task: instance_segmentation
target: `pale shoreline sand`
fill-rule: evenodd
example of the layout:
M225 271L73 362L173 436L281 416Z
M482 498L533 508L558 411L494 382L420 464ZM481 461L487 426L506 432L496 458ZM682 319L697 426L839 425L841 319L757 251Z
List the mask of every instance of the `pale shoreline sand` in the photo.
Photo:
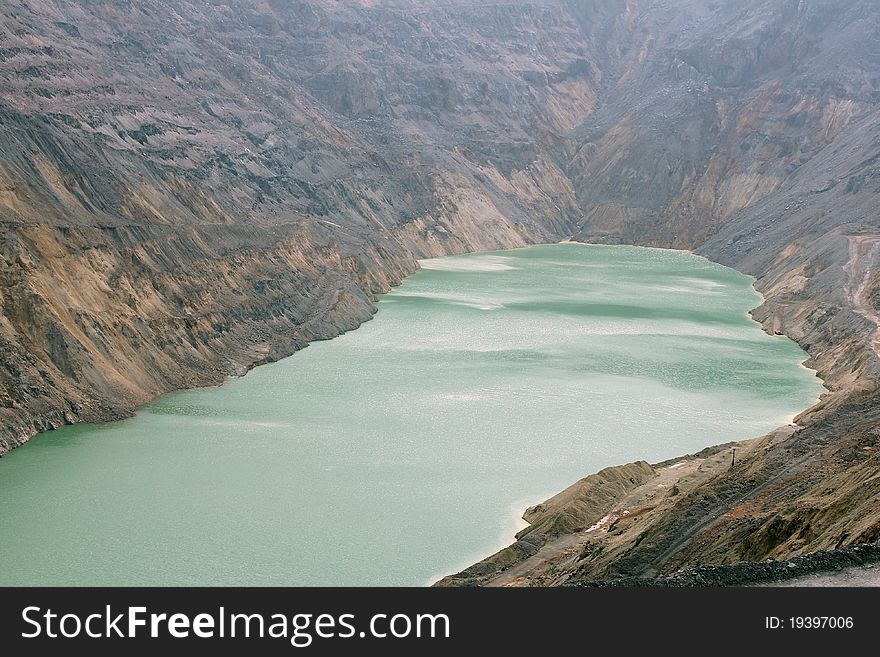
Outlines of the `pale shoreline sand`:
M523 498L511 503L498 535L498 539L490 550L485 552L480 551L476 557L462 560L458 565L448 572L431 576L422 586L430 587L449 575L460 571L482 560L485 556L494 554L511 545L511 538L530 525L523 517L525 510L556 494L556 491Z
M780 431L790 430L798 426L795 421L800 416L808 412L822 401L823 396L831 390L815 369L808 367L805 363L810 359L806 359L799 364L804 369L810 372L819 379L825 391L818 394L811 404L797 412L785 417L778 427L765 435ZM529 524L523 520L524 526L518 528L508 536L507 542L495 551L485 553L483 557L467 564L465 568L493 555L498 551L514 544L511 538ZM624 245L630 248L639 249L674 251L694 255L709 262L714 262L703 256L695 253L691 250L629 245ZM754 318L751 311L747 311L746 315L753 322L759 325L764 332L774 337L778 337L795 342L792 338L784 334L771 333L764 324ZM560 240L557 244L574 244L594 247L599 246L619 246L596 244L568 239ZM756 308L765 303L765 296L754 286L757 281L755 277L737 272L750 278L752 282L752 288L760 298L761 302ZM606 516L593 526L590 530L601 528L610 517ZM739 439L743 442L758 439L763 436L747 436ZM667 468L672 470L684 464L683 460L678 463ZM540 501L548 499L557 493L551 493ZM720 445L707 445L707 448L720 447ZM529 507L524 505L523 512ZM685 459L686 455L677 458ZM585 473L585 476L592 473Z

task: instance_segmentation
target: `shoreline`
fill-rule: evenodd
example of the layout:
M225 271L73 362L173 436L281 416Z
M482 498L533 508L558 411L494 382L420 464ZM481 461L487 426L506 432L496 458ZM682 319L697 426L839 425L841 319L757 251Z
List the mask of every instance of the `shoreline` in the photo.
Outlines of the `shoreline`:
M375 294L372 312L354 327L340 330L337 334L329 337L315 337L288 353L277 358L265 358L241 365L238 371L225 375L220 382L201 385L174 388L163 391L153 396L147 401L118 416L100 420L82 420L64 421L55 426L31 433L21 442L5 452L0 451L0 459L38 436L69 426L78 425L100 425L119 421L135 417L139 411L166 395L181 391L219 388L231 381L246 377L249 372L258 367L278 362L294 356L312 343L332 340L358 328L366 322L371 321L379 310L378 302L380 297L399 287L405 279L421 270L420 262L437 258L500 253L541 246L550 246L558 244L572 244L595 247L625 247L639 249L669 251L689 254L753 279L753 289L764 299L763 294L754 287L755 277L728 266L718 263L703 255L690 250L629 244L609 244L586 242L566 239L556 242L538 242L508 249L469 251L415 259L416 268L407 274L397 284L393 285L386 291ZM784 337L797 344L804 352L810 354L792 337L783 333L773 333L766 328L765 323L752 318L753 309L746 312L749 318L760 325L766 334L776 337ZM814 372L828 392L833 392L814 368L807 367L804 363L811 359L807 358L802 364L807 369ZM804 413L815 407L815 403L800 413ZM314 322L319 316L309 319Z
M693 255L716 265L727 268L751 279L751 288L760 297L761 303L745 313L749 320L757 324L764 333L772 337L779 337L792 341L808 356L798 364L818 379L825 391L818 394L808 406L788 417L787 421L762 436L743 437L740 442L752 441L793 428L797 429L803 426L796 421L799 417L804 416L824 402L826 397L835 393L816 369L805 365L813 358L795 338L784 333L774 331L767 325L776 317L771 312L763 323L756 319L753 314L756 309L765 304L767 300L763 293L756 288L757 278L739 271L732 267L715 262L708 257L688 249L676 249L635 245L619 245L597 244L569 239L558 241L557 244L578 244L586 246L605 246L609 247L626 246L633 248L672 251ZM504 548L488 555L474 565L482 563L517 545L517 535L523 530L519 529ZM680 467L690 455L684 455L668 459L662 463L675 463L669 469ZM456 575L456 573L467 572L466 568L459 571L454 571L434 581L432 585L444 585L440 583ZM587 531L597 529L607 524L608 513L602 519ZM721 448L725 445L711 444L703 451ZM523 515L527 513L530 508L525 508Z
M231 381L243 378L253 369L261 365L275 363L295 355L295 353L309 344L307 343L290 354L276 359L266 359L252 363L240 374L229 375L217 384L187 388L180 388L168 391L156 396L147 403L134 410L131 414L121 418L116 418L107 422L117 421L132 418L142 409L153 403L162 396L176 392L195 389L208 389L219 388ZM523 250L540 246L551 246L555 244L578 244L583 246L616 248L623 247L627 248L671 251L693 255L693 251L680 249L668 249L636 245L618 245L596 244L579 241L565 240L561 242L548 242L531 244L513 249L507 249L473 252L451 255L477 255L481 253L494 254L517 250ZM321 338L316 341L328 340L360 327L363 323L374 318L380 307L376 302L373 307L373 312L355 327L341 331L336 335L329 338ZM793 339L789 336L784 336L777 333L771 333L767 330L766 323L755 320L750 310L747 314L749 319L759 325L764 332L772 336L778 335L787 339ZM811 404L791 417L791 423L796 418L808 412L820 402L822 393L816 400ZM829 390L827 385L815 369L808 367L804 364L808 361L809 357L800 363L803 368L812 372L814 376L818 377L824 388ZM529 526L527 522L523 520L517 521L517 511L512 511L514 522L525 522L525 525L515 528L515 534ZM707 261L735 272L740 275L744 275L734 268L716 263L704 256L697 256ZM749 276L752 280L752 288L760 297L763 303L765 299L762 293L754 287L755 277ZM510 545L510 533L503 540L498 542L502 547ZM96 425L105 424L105 422L72 422L68 424L91 424ZM421 270L420 261L416 260L417 267L412 273ZM399 286L399 284L392 287L389 292ZM674 460L683 457L673 457Z
M521 510L523 504L533 506L524 498L512 503L509 506L506 525L510 524L514 526L514 533L518 533L530 525L522 516ZM505 526L500 530L495 548L491 548L496 552L505 548L509 542L509 528ZM427 588L432 586L438 581L448 575L437 573L430 576L419 586ZM456 566L459 570L466 568L472 563L472 558L479 559L479 555L471 558L465 558L460 561L460 565ZM535 505L553 493L551 492L538 497L534 502Z
M296 347L291 351L279 357L265 357L246 364L238 364L234 372L226 373L219 382L200 385L175 387L160 392L150 397L147 401L125 410L118 409L108 415L107 419L83 420L68 415L64 416L60 422L48 421L48 428L19 436L19 442L5 451L0 448L0 460L42 435L75 425L91 425L98 426L131 419L144 409L163 397L174 393L195 390L207 390L220 388L233 381L245 378L251 371L259 367L280 362L295 355L313 343L331 340L351 331L357 330L360 326L374 318L378 310L378 305L374 300L372 311L355 326L348 329L342 328L337 334L327 337L315 337ZM309 322L325 318L326 314L309 319ZM405 278L420 270L417 268L404 277ZM399 287L399 283L388 290ZM329 308L327 314L333 309Z

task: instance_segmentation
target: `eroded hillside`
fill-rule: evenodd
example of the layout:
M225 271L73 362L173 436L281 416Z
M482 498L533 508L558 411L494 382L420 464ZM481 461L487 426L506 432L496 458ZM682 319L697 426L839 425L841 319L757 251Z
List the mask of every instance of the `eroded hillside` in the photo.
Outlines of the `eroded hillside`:
M690 248L754 276L767 301L754 314L770 331L788 334L804 346L832 393L798 420L801 429L750 452L753 464L698 483L624 543L613 559L585 556L573 568L579 577L658 572L708 560L756 559L875 538L880 526L873 514L878 365L880 133L880 12L872 2L809 0L547 0L511 3L418 0L334 1L16 0L3 4L0 34L0 453L60 424L120 417L166 390L213 383L355 326L372 315L373 297L415 269L417 257L565 239Z

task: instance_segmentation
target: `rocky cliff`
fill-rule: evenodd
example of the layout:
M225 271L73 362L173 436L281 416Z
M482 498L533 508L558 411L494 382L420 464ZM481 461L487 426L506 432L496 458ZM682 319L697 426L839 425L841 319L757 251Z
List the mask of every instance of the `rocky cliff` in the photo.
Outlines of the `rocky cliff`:
M788 435L766 437L737 467L681 484L682 493L641 518L631 536L570 563L549 581L657 573L708 560L760 559L878 538L880 524L873 514L880 307L880 138L880 9L866 0L536 0L517 3L415 0L174 0L10 0L0 12L0 453L62 423L118 418L165 390L211 384L355 326L372 315L373 298L416 268L416 257L567 239L690 248L754 276L767 301L754 313L769 331L788 334L802 344L831 391ZM572 537L592 527L597 506L585 502L567 506L562 524ZM600 504L612 508L635 493L621 488Z

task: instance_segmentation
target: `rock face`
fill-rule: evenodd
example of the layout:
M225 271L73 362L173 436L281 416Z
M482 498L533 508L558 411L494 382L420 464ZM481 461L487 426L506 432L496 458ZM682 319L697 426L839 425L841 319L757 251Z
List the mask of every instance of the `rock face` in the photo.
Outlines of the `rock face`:
M118 418L166 390L209 384L358 325L374 312L373 297L415 270L417 257L564 239L688 248L755 276L766 301L754 314L768 329L797 339L833 393L799 418L801 431L755 455L747 478L731 471L733 497L713 492L717 504L708 511L681 488L673 515L644 530L680 537L660 551L660 538L632 545L626 572L651 574L695 563L781 556L877 538L880 527L872 514L856 519L873 498L880 310L880 109L880 10L869 0L538 0L516 3L416 0L344 1L12 0L0 13L0 454L39 432L67 423ZM580 577L614 575L610 564L587 556L575 566ZM568 517L573 529L597 512L582 505Z

